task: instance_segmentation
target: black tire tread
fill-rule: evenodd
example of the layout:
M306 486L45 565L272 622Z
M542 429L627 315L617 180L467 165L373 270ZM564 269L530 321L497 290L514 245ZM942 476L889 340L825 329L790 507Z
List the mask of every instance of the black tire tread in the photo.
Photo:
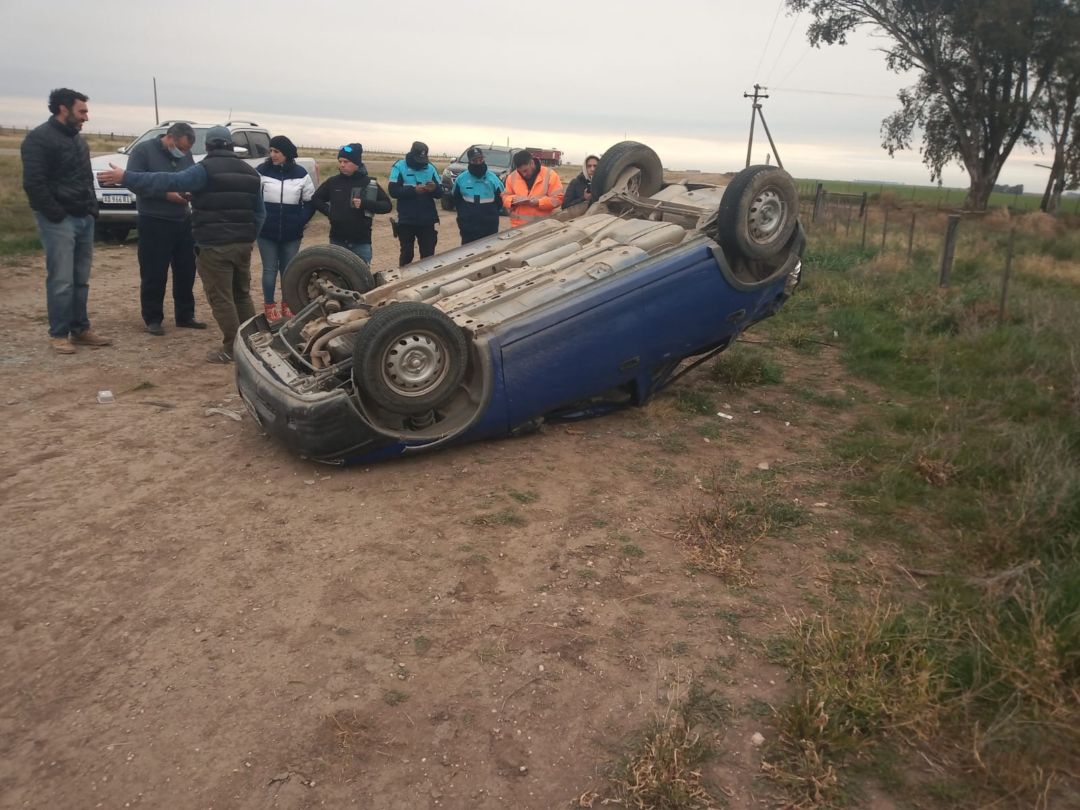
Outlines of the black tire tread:
M783 251L795 230L798 218L798 194L793 180L788 173L776 166L758 164L740 171L726 188L719 207L716 226L717 240L725 250L751 260L768 260L774 258ZM787 198L789 217L777 232L777 236L767 245L761 245L750 238L747 227L747 207L753 195L752 187L763 174L774 174Z
M354 380L361 390L377 404L389 411L401 414L418 414L440 407L452 397L459 387L465 375L467 355L467 347L465 335L449 316L431 305L418 302L397 302L375 310L366 324L359 331L354 348ZM394 391L385 383L380 365L382 356L388 344L412 328L422 328L443 338L446 357L447 371L442 381L433 389L423 395L404 397Z
M367 263L346 248L336 245L316 245L304 249L295 256L283 273L281 285L283 299L295 313L301 310L311 301L308 292L308 281L312 272L323 266L348 282L345 286L358 292L366 292L375 288L375 282Z
M636 166L640 169L642 176L640 195L647 197L659 191L663 183L663 165L658 155L649 146L633 141L624 141L613 145L604 152L594 173L592 184L592 195L594 200L611 190L611 186L627 167Z

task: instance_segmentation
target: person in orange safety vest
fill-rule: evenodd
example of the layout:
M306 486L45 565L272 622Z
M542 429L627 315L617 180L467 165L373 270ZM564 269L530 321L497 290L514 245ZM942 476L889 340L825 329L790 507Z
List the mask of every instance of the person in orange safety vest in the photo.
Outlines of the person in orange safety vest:
M527 151L520 151L513 158L514 170L506 178L503 203L509 210L511 227L518 227L549 216L561 206L564 192L560 178L554 170L544 166Z

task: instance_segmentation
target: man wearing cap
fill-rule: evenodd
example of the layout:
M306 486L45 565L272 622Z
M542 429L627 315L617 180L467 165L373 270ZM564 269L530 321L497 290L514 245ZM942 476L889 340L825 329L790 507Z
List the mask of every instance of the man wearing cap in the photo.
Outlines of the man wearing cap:
M414 142L409 152L391 168L388 187L390 196L398 200L397 207L398 221L396 229L400 244L399 266L403 267L412 262L414 255L414 242L418 243L421 260L434 254L438 236L437 225L439 217L435 201L443 195L439 172L428 161L428 146L421 142Z
M557 173L552 169L543 165L525 149L515 154L513 161L514 169L507 177L503 199L510 212L510 222L512 227L518 227L550 216L562 204L563 192L561 181Z
M499 212L502 207L503 184L495 174L489 170L482 150L474 145L467 152L468 166L467 171L460 173L454 182L453 195L456 204L458 224L462 245L497 233L499 229Z
M202 162L176 173L126 171L110 163L110 170L97 173L101 186L123 184L138 194L172 192L191 193L193 235L197 246L197 268L206 296L223 337L221 348L210 351L206 357L209 362L222 364L232 362L233 343L240 324L255 315L250 293L250 261L253 244L266 216L259 175L255 169L234 153L230 132L225 126L213 126L206 133L206 157Z
M174 191L157 193L139 193L136 198L141 312L147 332L157 336L164 335L164 300L170 265L172 269L172 293L175 325L183 328L206 329L206 323L196 320L193 290L196 273L196 265L188 196ZM190 124L178 122L171 125L163 135L141 142L132 149L127 165L128 170L134 172L179 172L194 165L191 150L196 136Z
M344 247L354 253L370 265L372 260L372 221L374 214L385 214L390 212L393 204L386 193L370 175L362 161L362 144L352 143L341 147L338 154L339 175L329 178L320 185L312 199L313 208L327 216L330 221L330 243Z

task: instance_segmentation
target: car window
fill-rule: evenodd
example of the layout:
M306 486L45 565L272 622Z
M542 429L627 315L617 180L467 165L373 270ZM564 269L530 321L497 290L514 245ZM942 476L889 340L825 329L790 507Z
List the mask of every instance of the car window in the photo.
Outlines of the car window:
M137 145L151 139L159 137L166 132L166 127L156 127L149 130L127 146L124 150L128 153ZM200 155L205 154L205 140L206 128L194 128L196 138L192 150L192 155Z
M249 144L249 157L269 157L269 134L264 132L249 131L247 133Z
M231 136L234 146L241 147L248 150L249 157L255 156L252 155L248 137L248 133L241 131L233 131Z
M484 151L485 157L485 161L490 168L497 170L508 168L511 164L511 152L507 151L481 147ZM467 165L468 161L467 150L456 161Z
M489 153L485 153L485 158L488 166L500 169L507 168L511 165L511 153L507 151L493 151Z

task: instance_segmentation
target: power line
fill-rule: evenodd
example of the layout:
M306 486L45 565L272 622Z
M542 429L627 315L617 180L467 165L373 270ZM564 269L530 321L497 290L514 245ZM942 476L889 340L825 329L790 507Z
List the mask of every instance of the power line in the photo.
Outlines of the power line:
M776 12L769 31L766 41L759 58L759 62L754 70L753 77L757 77L759 73L762 63L771 41L779 15L783 7L785 0L779 0Z
M812 50L812 46L808 44L800 57L787 72L784 77L777 83L781 85L787 80L808 54Z
M820 90L800 88L792 88L772 86L768 89L776 91L809 94L850 97L889 100L891 101L896 100L896 96L889 96L873 94L856 93L839 91Z
M780 60L792 35L802 13L795 15L790 28L778 55L773 62L773 66L766 78L766 84L769 83L772 74Z

